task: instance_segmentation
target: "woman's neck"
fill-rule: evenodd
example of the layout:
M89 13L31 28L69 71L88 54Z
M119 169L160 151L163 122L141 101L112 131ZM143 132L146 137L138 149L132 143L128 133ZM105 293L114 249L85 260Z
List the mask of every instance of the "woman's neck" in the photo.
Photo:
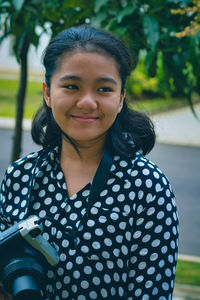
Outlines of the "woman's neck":
M68 195L70 197L79 191L87 184L93 179L103 154L105 141L102 143L98 142L88 145L77 146L79 153L77 151L69 142L63 139L61 151L60 162L64 175L67 187Z
M96 141L86 145L82 144L81 145L77 145L77 150L70 142L63 138L62 142L61 155L60 159L62 163L69 161L69 160L74 162L91 165L92 164L99 164L100 161L102 157L104 150L105 143L105 139L103 140Z

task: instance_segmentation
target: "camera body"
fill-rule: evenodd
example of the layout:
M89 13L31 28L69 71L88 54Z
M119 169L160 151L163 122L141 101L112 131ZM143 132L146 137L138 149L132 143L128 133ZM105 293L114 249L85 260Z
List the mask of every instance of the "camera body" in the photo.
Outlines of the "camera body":
M41 299L41 295L42 283L44 279L45 268L56 265L59 261L59 256L56 250L41 234L43 232L43 228L39 218L36 216L30 216L30 217L17 223L0 234L0 279L5 287L13 296L14 300L32 299L34 300Z

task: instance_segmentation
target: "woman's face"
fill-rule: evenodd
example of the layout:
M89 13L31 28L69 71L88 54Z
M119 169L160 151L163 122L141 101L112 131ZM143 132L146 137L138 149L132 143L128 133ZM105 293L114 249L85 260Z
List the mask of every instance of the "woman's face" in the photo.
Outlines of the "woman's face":
M121 81L115 60L111 56L93 52L80 51L66 54L60 61L59 67L52 77L50 89L47 89L45 83L43 87L45 100L47 104L52 110L53 115L60 128L72 139L79 144L86 144L99 141L104 141L107 132L113 123L118 113L121 111L125 95L121 95Z

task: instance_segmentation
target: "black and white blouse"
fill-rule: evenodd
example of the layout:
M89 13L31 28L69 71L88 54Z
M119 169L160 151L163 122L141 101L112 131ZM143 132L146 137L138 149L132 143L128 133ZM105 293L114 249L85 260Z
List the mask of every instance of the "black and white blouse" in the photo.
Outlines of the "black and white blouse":
M54 245L58 251L60 259L58 265L49 268L46 273L46 284L43 293L43 299L48 300L74 299L79 300L100 299L119 299L130 300L134 299L151 300L167 300L172 299L178 247L178 219L175 198L168 180L158 167L140 154L136 153L128 160L115 155L106 184L97 196L82 225L80 223L85 214L87 209L91 183L89 183L75 195L68 197L66 185L61 167L59 163L59 147L48 149L30 154L11 165L7 170L1 186L0 207L0 215L1 231L5 230L10 225L31 215L53 218L63 225L63 231L49 220L45 220L43 237ZM77 245L72 244L71 239L65 232L65 228L75 230L77 238Z

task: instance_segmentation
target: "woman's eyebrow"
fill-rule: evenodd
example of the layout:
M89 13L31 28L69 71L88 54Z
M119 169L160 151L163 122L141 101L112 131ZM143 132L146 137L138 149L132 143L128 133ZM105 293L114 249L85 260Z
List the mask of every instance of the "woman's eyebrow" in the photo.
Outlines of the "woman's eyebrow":
M76 75L64 75L63 77L59 78L59 81L71 80L82 81L81 77L80 77ZM109 82L115 85L117 85L117 81L116 81L111 77L99 77L101 78L97 78L96 82L100 83L103 82L101 83L105 82Z
M102 78L98 78L97 81L98 82L109 82L115 85L117 85L117 80L116 82L113 78L109 77L100 77Z
M59 77L59 81L72 80L76 80L81 81L81 77L74 75L66 75L64 76L60 78Z

